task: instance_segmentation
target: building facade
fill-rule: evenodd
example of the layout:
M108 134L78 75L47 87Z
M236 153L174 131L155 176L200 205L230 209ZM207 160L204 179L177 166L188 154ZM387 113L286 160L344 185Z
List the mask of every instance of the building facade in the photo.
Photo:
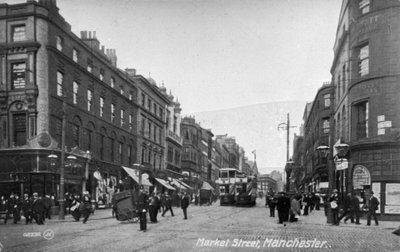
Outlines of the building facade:
M349 145L348 167L344 172L344 177L341 185L344 191L358 191L362 193L369 190L373 190L380 201L379 212L383 214L400 214L400 200L397 196L400 191L400 145L399 141L400 117L398 110L400 103L399 97L400 91L400 66L399 62L400 52L399 42L400 24L400 3L396 1L380 1L374 0L348 1L344 0L342 6L334 50L335 55L331 70L333 83L336 89L335 109L336 129L335 140Z

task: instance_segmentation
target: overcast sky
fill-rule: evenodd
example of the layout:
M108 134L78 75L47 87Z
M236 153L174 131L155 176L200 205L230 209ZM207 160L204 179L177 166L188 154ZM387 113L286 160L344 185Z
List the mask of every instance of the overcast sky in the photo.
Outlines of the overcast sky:
M330 81L331 76L329 71L333 60L333 48L342 0L162 0L56 0L61 14L70 25L73 32L80 37L80 30L95 31L100 43L107 48L116 49L119 69L136 68L138 73L146 77L150 75L160 86L163 81L165 86L181 103L183 116L196 112L233 108L253 104L295 100L307 102L313 100L317 91L325 81ZM291 114L291 120L299 125L303 114ZM282 138L281 158L283 166L285 161L285 142ZM275 128L269 134L280 134L285 138L284 132L277 132ZM3 1L9 3L26 2L22 0ZM279 122L285 122L286 111ZM245 149L247 155L251 156L251 149ZM256 158L263 158L261 152ZM256 142L247 145L256 146ZM264 160L263 166L269 162ZM264 141L267 146L272 144Z

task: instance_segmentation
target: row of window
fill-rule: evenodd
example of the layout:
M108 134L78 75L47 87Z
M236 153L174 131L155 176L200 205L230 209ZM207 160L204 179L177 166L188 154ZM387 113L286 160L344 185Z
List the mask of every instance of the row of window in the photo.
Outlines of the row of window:
M147 110L155 116L163 120L163 108L156 103L152 101L150 97L149 98L148 96L146 100L146 95L143 92L141 95L141 104L143 108L147 108ZM147 100L147 104L146 102Z
M144 117L142 117L141 124L141 131L140 133L145 137L159 144L161 144L163 139L162 130L162 129L155 124L153 126L153 123L149 120L148 120Z
M115 124L118 123L122 127L128 126L129 130L133 130L133 115L129 114L126 122L126 112L123 108L119 110L119 122L117 122L116 115L117 111L116 104L110 102L110 121ZM75 106L79 104L80 97L84 98L82 94L84 93L80 86L79 82L73 81L73 86L72 101ZM58 70L57 75L57 96L64 98L64 91L65 93L64 84L64 74ZM88 88L86 91L87 96L86 103L86 108L88 112L94 112L94 92ZM105 97L101 96L99 98L99 116L104 118L105 114L106 106Z

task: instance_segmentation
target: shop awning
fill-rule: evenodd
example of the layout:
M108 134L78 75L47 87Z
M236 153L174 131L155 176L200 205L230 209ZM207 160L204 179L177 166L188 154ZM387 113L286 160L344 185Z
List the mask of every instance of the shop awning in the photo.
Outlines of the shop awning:
M133 180L139 184L139 178L136 174L134 169L122 166L122 167L128 174ZM154 186L147 180L149 179L146 179L142 177L142 185L147 186Z
M192 187L191 187L185 183L179 180L172 178L172 184L173 184L177 187L181 189L184 188L182 189L187 189L192 190Z
M155 178L161 185L170 190L175 190L175 188L168 184L168 182L164 180L159 178Z
M201 189L208 190L214 190L214 189L208 182L204 181Z

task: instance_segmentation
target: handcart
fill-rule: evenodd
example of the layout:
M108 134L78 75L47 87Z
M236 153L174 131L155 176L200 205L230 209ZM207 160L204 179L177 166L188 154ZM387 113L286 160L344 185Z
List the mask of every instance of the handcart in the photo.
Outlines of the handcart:
M138 196L137 192L136 192L132 190L127 190L115 194L114 197L116 207L115 209L116 219L120 221L124 221L128 220L131 223L135 223L139 220L137 212L136 213L137 208L136 201L137 203Z

